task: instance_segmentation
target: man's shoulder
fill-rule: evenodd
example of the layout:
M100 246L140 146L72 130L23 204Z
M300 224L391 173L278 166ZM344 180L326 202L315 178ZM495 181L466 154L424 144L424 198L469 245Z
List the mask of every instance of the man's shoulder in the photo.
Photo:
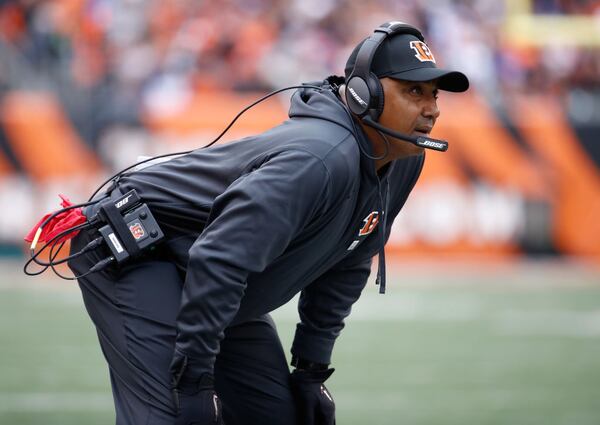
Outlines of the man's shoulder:
M344 127L328 121L311 118L300 120L289 120L274 133L270 133L267 137L273 137L277 139L277 150L290 150L303 151L312 156L323 163L330 173L336 174L348 172L349 166L356 164L357 168L360 160L360 150L354 134Z
M324 158L332 149L352 149L356 147L356 142L354 134L344 125L335 121L322 119L311 117L300 119L294 119L288 120L283 128L287 130L289 140L293 143L298 143L312 150Z

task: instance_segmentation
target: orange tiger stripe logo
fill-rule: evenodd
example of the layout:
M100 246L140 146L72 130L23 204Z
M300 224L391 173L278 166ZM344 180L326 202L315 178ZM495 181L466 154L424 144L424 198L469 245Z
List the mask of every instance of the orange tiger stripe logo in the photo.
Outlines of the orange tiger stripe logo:
M359 230L359 236L364 236L369 234L374 230L377 225L379 221L379 214L377 211L373 211L364 219L364 223L363 227Z
M410 41L410 47L416 52L415 55L421 62L429 61L435 63L435 59L432 53L429 48L424 42L420 41Z

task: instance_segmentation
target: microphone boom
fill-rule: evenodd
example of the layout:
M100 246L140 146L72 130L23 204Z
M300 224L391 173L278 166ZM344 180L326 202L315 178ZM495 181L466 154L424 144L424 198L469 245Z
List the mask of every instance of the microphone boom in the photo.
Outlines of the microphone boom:
M424 136L419 136L417 137L397 132L381 125L373 120L369 117L363 117L362 119L365 124L395 138L407 141L421 147L438 151L445 152L448 148L448 142L443 140L435 139Z

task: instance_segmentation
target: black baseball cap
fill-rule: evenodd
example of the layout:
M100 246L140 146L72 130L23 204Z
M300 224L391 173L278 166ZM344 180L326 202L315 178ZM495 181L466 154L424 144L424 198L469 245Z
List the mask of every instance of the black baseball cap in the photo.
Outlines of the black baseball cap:
M411 34L398 34L385 39L376 50L371 66L371 70L378 78L389 77L395 79L409 81L430 81L438 78L438 89L453 92L465 92L469 86L469 79L461 72L437 68L435 58L426 43ZM346 82L353 71L358 53L365 39L355 47L348 60L345 67Z

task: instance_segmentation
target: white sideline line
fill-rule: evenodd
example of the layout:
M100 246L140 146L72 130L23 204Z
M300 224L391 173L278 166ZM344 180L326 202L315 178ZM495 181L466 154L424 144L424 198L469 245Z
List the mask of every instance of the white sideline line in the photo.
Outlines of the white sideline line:
M433 300L428 296L423 294L410 292L404 292L400 294L387 294L383 297L378 294L365 294L353 308L347 322L402 321L419 321L436 322L441 321L458 322L480 320L485 313L485 303L476 296L463 295L446 299ZM275 320L298 320L296 297L274 313Z
M414 393L409 390L382 391L375 394L366 391L344 390L336 390L333 395L335 402L344 406L344 410L355 410L359 411L364 409L365 400L369 400L369 406L373 409L391 411L403 411L410 412L423 411L427 412L435 410L450 412L456 409L461 409L466 405L476 411L495 409L506 411L507 408L518 409L522 407L528 407L532 404L537 405L541 403L560 403L564 401L564 390L555 387L517 388L486 388L480 391L466 390L460 386L453 388L437 388L435 392L437 396L433 404L430 394L426 397L421 397L419 392Z
M75 392L30 392L26 393L0 393L0 412L64 411L105 411L113 409L113 400L110 392L105 393L93 392L87 393Z
M478 322L489 325L495 334L511 336L529 336L534 335L561 336L584 338L600 338L600 309L584 311L565 309L537 310L495 309L486 300L474 295L463 294L441 299L434 299L417 292L405 292L397 295L386 295L384 300L378 295L365 295L355 306L350 316L346 319L347 324L360 322L365 323L382 321L389 322L419 322L423 323L442 322ZM273 314L276 321L296 322L298 318L296 307L297 302L295 298Z
M501 312L495 319L495 329L501 333L512 335L545 335L594 338L600 337L600 310L590 311L585 312L579 311L560 310L540 311L528 311L510 310Z

